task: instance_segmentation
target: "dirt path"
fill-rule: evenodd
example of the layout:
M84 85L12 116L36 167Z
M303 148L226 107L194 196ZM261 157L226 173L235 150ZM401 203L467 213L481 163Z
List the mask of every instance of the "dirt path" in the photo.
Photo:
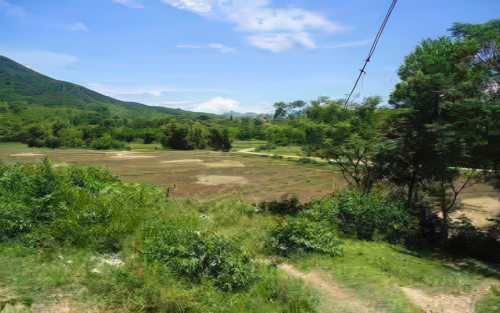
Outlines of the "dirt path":
M270 157L276 154L271 154L255 152L251 152L256 148L249 148L247 149L243 149L235 152L239 153L257 155L268 156ZM320 162L326 162L324 163L328 162L318 157L305 157L293 155L279 155L277 156L281 156L284 158L294 158L298 159L303 158L307 158Z
M324 279L320 273L313 271L307 274L301 272L297 270L290 265L286 264L279 265L279 268L287 272L290 276L302 278L305 282L309 283L314 290L319 293L321 302L319 309L320 313L342 312L363 313L384 312L374 308L374 304L362 299L357 298L348 292L344 286L335 284L334 282Z

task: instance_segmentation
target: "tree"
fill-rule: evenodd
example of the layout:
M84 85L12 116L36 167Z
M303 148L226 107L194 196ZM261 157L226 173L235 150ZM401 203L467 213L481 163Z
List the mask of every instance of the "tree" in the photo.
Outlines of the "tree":
M163 138L162 137L161 143L163 147L169 147L175 149L184 150L188 150L193 149L189 142L187 137L189 132L189 127L183 124L173 123L168 128L167 132Z
M222 131L216 128L211 128L208 142L209 140L209 146L213 147L216 150L221 150L226 152L230 150L232 148L231 141L229 137L229 133L227 129L223 129Z
M401 82L396 85L389 101L395 108L408 110L394 134L394 138L387 140L375 160L385 177L400 187L404 186L408 204L412 204L418 188L439 200L437 205L443 215L442 224L442 236L448 238L447 214L454 208L458 195L471 180L467 179L462 187L456 188L457 181L461 178L459 167L485 168L481 158L473 157L484 148L487 134L490 106L486 100L487 95L484 87L489 75L482 68L471 62L481 48L477 42L446 37L423 40L405 59L398 72Z

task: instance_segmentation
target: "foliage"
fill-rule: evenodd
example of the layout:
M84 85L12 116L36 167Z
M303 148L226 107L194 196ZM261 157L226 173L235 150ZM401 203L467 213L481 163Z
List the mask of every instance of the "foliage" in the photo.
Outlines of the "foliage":
M199 282L204 278L209 277L215 279L215 284L225 290L230 290L242 288L255 280L255 269L246 253L239 248L241 244L235 239L214 231L198 231L196 220L189 216L181 215L170 219L145 225L140 233L140 238L144 241L141 252L149 262L159 261L166 263L169 268L191 280Z
M339 230L348 235L364 239L372 239L376 236L385 236L390 240L396 240L412 227L412 220L409 208L390 195L379 192L373 192L366 194L356 190L346 190L332 196L332 197L319 200L313 200L309 205L310 210L305 213L310 216L319 221L327 221L332 224L337 226Z
M279 200L268 201L264 201L258 206L263 210L270 213L274 214L289 215L295 215L299 213L304 210L304 205L300 203L298 197L295 195L290 195L286 194L281 196Z
M284 221L275 228L270 231L271 238L269 245L277 252L286 256L302 251L315 251L329 254L332 256L338 256L342 254L342 248L341 243L337 236L337 231L336 226L331 224L327 221L319 221L314 219L310 219L308 214L303 216L291 217Z

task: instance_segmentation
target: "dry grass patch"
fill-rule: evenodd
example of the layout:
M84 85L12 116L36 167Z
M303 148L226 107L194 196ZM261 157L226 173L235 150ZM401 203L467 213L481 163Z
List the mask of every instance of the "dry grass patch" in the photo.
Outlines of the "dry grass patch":
M30 153L20 153L16 154L12 154L8 156L15 157L24 157L39 156L43 156L46 154Z
M242 163L233 161L222 161L224 162L212 163L204 163L205 166L211 168L220 168L237 167L244 167L246 166Z
M199 163L204 161L200 159L181 159L179 160L165 161L159 162L165 164L183 163Z
M214 185L235 184L247 184L248 182L245 177L237 176L230 176L208 175L203 175L198 177L198 184L209 185Z

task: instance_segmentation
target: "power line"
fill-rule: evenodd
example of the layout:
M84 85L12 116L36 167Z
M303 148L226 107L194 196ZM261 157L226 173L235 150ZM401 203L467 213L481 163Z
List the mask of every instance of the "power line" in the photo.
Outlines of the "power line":
M362 69L360 69L360 74L357 79L354 86L345 103L344 106L346 106L355 90L358 83L363 74L366 74L365 69L373 54L375 50L379 40L387 23L390 16L398 0L394 0L391 5L387 14L378 32L374 42L371 48L367 58L364 65Z

